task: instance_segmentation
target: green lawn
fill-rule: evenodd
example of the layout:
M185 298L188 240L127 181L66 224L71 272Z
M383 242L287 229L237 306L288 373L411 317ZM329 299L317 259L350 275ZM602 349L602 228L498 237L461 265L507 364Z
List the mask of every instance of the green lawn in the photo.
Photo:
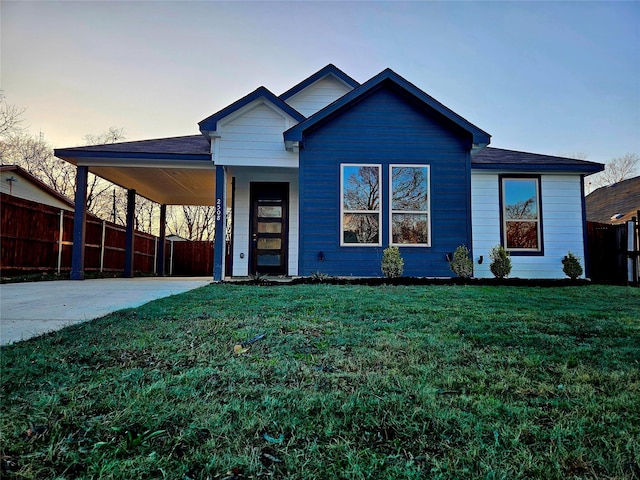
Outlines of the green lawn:
M1 432L2 478L207 479L271 478L280 479L396 479L640 478L640 288L604 286L537 288L494 286L377 286L331 285L259 286L217 284L1 349ZM234 345L262 333L267 335L241 354L234 353Z

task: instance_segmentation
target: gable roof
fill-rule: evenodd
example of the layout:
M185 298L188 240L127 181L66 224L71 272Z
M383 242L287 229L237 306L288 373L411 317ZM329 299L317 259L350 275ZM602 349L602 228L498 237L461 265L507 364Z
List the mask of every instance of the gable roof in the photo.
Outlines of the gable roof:
M543 172L571 172L585 174L591 174L604 170L604 165L597 163L588 161L554 156L488 147L476 153L472 154L471 165L472 169L499 170L506 170L520 172L528 171Z
M68 206L70 210L74 210L75 206L74 202L69 198L61 194L50 187L24 169L17 165L2 165L0 168L1 172L11 171L33 184L38 188L62 203Z
M199 122L200 131L204 134L206 132L215 132L217 129L217 122L245 106L258 99L263 98L271 103L292 117L298 122L304 120L305 117L299 112L271 92L263 86L261 86L249 94L214 114Z
M586 215L588 221L602 223L619 224L630 220L640 209L640 176L628 179L614 184L599 188L588 195L585 199Z
M428 109L466 131L471 135L473 145L480 149L490 143L490 135L451 110L417 87L390 69L385 69L380 73L315 114L291 128L284 133L285 142L294 142L302 140L304 132L324 122L344 109L386 84L391 84L400 88Z
M280 95L279 98L284 101L295 95L317 81L329 75L332 75L353 88L360 86L360 83L332 64L328 64L328 65Z
M164 159L205 160L211 160L209 140L201 135L184 136L106 144L57 149L53 150L56 157L62 158L73 163L74 158L107 158L111 157L124 158L151 159L160 158Z

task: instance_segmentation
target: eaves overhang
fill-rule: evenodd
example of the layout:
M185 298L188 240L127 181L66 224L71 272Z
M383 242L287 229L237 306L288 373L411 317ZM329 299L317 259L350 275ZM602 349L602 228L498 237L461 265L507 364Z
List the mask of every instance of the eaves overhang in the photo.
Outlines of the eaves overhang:
M185 154L126 152L86 151L71 149L54 149L54 155L75 165L130 166L128 167L146 166L167 166L171 165L175 166L194 167L201 164L208 167L211 167L211 154Z
M527 173L537 173L541 172L558 173L575 173L587 175L593 174L604 170L604 166L602 164L601 168L573 165L562 165L564 164L550 165L522 164L511 163L513 164L475 164L472 160L471 167L472 171L477 170L510 171L510 172Z
M384 85L389 84L399 88L424 108L451 123L469 134L475 151L479 151L490 143L491 135L471 123L390 69L386 69L377 75L308 118L284 132L284 142L302 142L305 132L321 124L348 107Z
M215 166L212 161L209 142L202 134L192 136L163 138L158 139L58 149L54 151L56 156L74 165L88 167L90 172L126 189L135 190L137 194L161 204L172 205L213 205L215 186Z
M478 171L496 171L526 173L567 173L589 175L604 170L604 165L599 163L576 159L519 151L489 147L471 157L471 169Z

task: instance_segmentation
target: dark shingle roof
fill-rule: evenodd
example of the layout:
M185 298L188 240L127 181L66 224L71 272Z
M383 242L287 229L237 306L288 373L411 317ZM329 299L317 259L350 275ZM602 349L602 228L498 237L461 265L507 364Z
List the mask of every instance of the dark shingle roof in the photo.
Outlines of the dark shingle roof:
M592 222L616 224L624 223L637 215L637 211L640 210L640 176L597 189L586 197L585 201L587 220ZM618 213L620 218L612 218L617 215Z
M367 95L386 85L400 90L417 103L435 113L441 118L471 135L474 144L489 145L491 135L471 123L393 71L387 68L363 84L355 88L313 115L284 132L285 142L293 142L302 140L306 131L309 131L324 122L340 114L342 110L347 108Z
M85 153L90 154L139 154L162 155L184 155L189 156L194 155L198 156L203 155L210 157L210 144L207 138L199 134L198 135L164 138L138 141L124 142L110 144L57 149L55 151L55 156L72 156Z
M587 174L594 173L604 170L604 165L597 163L588 161L555 156L509 150L491 147L487 147L472 156L472 169L485 169L519 171L567 171Z

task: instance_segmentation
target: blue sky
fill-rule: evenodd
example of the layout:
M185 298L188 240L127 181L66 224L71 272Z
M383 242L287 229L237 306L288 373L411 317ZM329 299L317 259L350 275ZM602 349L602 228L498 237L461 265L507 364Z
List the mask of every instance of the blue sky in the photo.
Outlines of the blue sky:
M94 2L18 2L1 1L1 87L9 103L28 108L25 118L32 134L41 131L54 147L78 146L86 133L98 134L111 126L124 127L129 140L197 134L197 122L262 85L279 94L331 62L362 83L387 66L493 136L491 146L556 155L584 152L589 160L604 162L628 152L640 153L640 2Z

